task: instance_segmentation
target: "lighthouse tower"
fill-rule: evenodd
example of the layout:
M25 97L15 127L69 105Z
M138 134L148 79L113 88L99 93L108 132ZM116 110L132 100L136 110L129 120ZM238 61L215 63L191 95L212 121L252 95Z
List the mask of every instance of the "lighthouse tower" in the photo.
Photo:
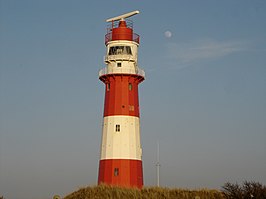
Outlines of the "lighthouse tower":
M127 18L139 13L139 11L135 11L114 18L108 19L109 25L105 36L106 54L105 59L106 67L99 71L99 78L105 85L105 97L102 130L102 134L101 153L99 167L98 184L102 183L127 187L136 187L141 188L143 184L142 155L142 151L140 139L140 127L138 91L138 85L145 79L145 74L143 70L138 67L138 56L139 36L133 32L133 23Z

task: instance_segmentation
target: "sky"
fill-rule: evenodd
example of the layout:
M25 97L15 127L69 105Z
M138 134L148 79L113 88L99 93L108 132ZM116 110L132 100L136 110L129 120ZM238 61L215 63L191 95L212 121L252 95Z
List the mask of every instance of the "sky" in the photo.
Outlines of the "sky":
M104 85L98 80L98 71L105 66L103 59L105 52L104 37L106 33L106 19L138 9L140 14L133 16L134 31L140 35L139 66L145 70L146 78L139 88L141 119L141 141L143 150L144 186L156 186L156 166L157 141L160 145L160 186L196 189L202 188L219 189L226 182L241 183L245 180L266 184L266 19L266 1L262 0L203 0L125 1L45 0L0 0L0 194L7 199L36 199L51 198L56 194L64 196L82 187L97 185L101 137L101 126L103 119Z

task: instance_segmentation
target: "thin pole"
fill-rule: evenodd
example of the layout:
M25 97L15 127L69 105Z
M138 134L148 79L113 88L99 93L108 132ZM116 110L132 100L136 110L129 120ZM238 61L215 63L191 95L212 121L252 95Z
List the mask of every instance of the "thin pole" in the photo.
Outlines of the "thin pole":
M159 162L159 142L157 142L157 161L156 165L157 171L157 185L159 188L160 184L160 166L161 166Z

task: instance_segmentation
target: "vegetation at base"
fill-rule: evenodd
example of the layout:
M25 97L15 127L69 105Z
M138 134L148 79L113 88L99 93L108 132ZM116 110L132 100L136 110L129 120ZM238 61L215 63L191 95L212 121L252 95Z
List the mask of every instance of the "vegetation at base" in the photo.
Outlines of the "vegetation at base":
M264 186L261 184L257 182L250 182L246 181L242 183L242 186L237 183L233 184L228 182L222 187L222 190L226 199L251 199L249 198L256 199L266 199L266 186Z
M222 191L216 190L212 190L204 189L200 190L178 189L173 189L157 187L144 187L143 189L131 188L125 188L113 186L103 185L96 186L83 188L68 195L63 199L266 199L266 186L263 185L257 182L251 182L245 181L240 185L236 183L235 184L227 182L222 187Z
M153 187L140 189L134 188L124 188L112 186L104 185L98 185L100 186L82 188L77 191L72 193L63 199L178 199L224 199L224 196L222 192L215 190L209 190L205 189L201 190L176 189L163 188L157 187Z
M64 197L64 199L266 199L266 186L261 184L257 182L252 182L244 181L241 186L237 183L233 184L228 182L223 185L221 191L217 190L213 190L203 189L199 190L179 189L173 189L157 187L145 187L141 189L133 188L125 188L113 186L106 185L102 185L91 187L82 188ZM54 198L60 198L57 194ZM2 195L0 199L5 199Z

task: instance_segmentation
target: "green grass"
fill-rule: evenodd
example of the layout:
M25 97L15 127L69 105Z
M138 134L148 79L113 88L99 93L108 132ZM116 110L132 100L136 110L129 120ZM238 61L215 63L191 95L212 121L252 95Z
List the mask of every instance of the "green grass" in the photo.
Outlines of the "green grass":
M103 185L98 186L82 188L64 197L64 199L225 199L225 198L221 191L204 189L200 190L178 189L161 188L157 187L144 187L143 189L125 188Z

